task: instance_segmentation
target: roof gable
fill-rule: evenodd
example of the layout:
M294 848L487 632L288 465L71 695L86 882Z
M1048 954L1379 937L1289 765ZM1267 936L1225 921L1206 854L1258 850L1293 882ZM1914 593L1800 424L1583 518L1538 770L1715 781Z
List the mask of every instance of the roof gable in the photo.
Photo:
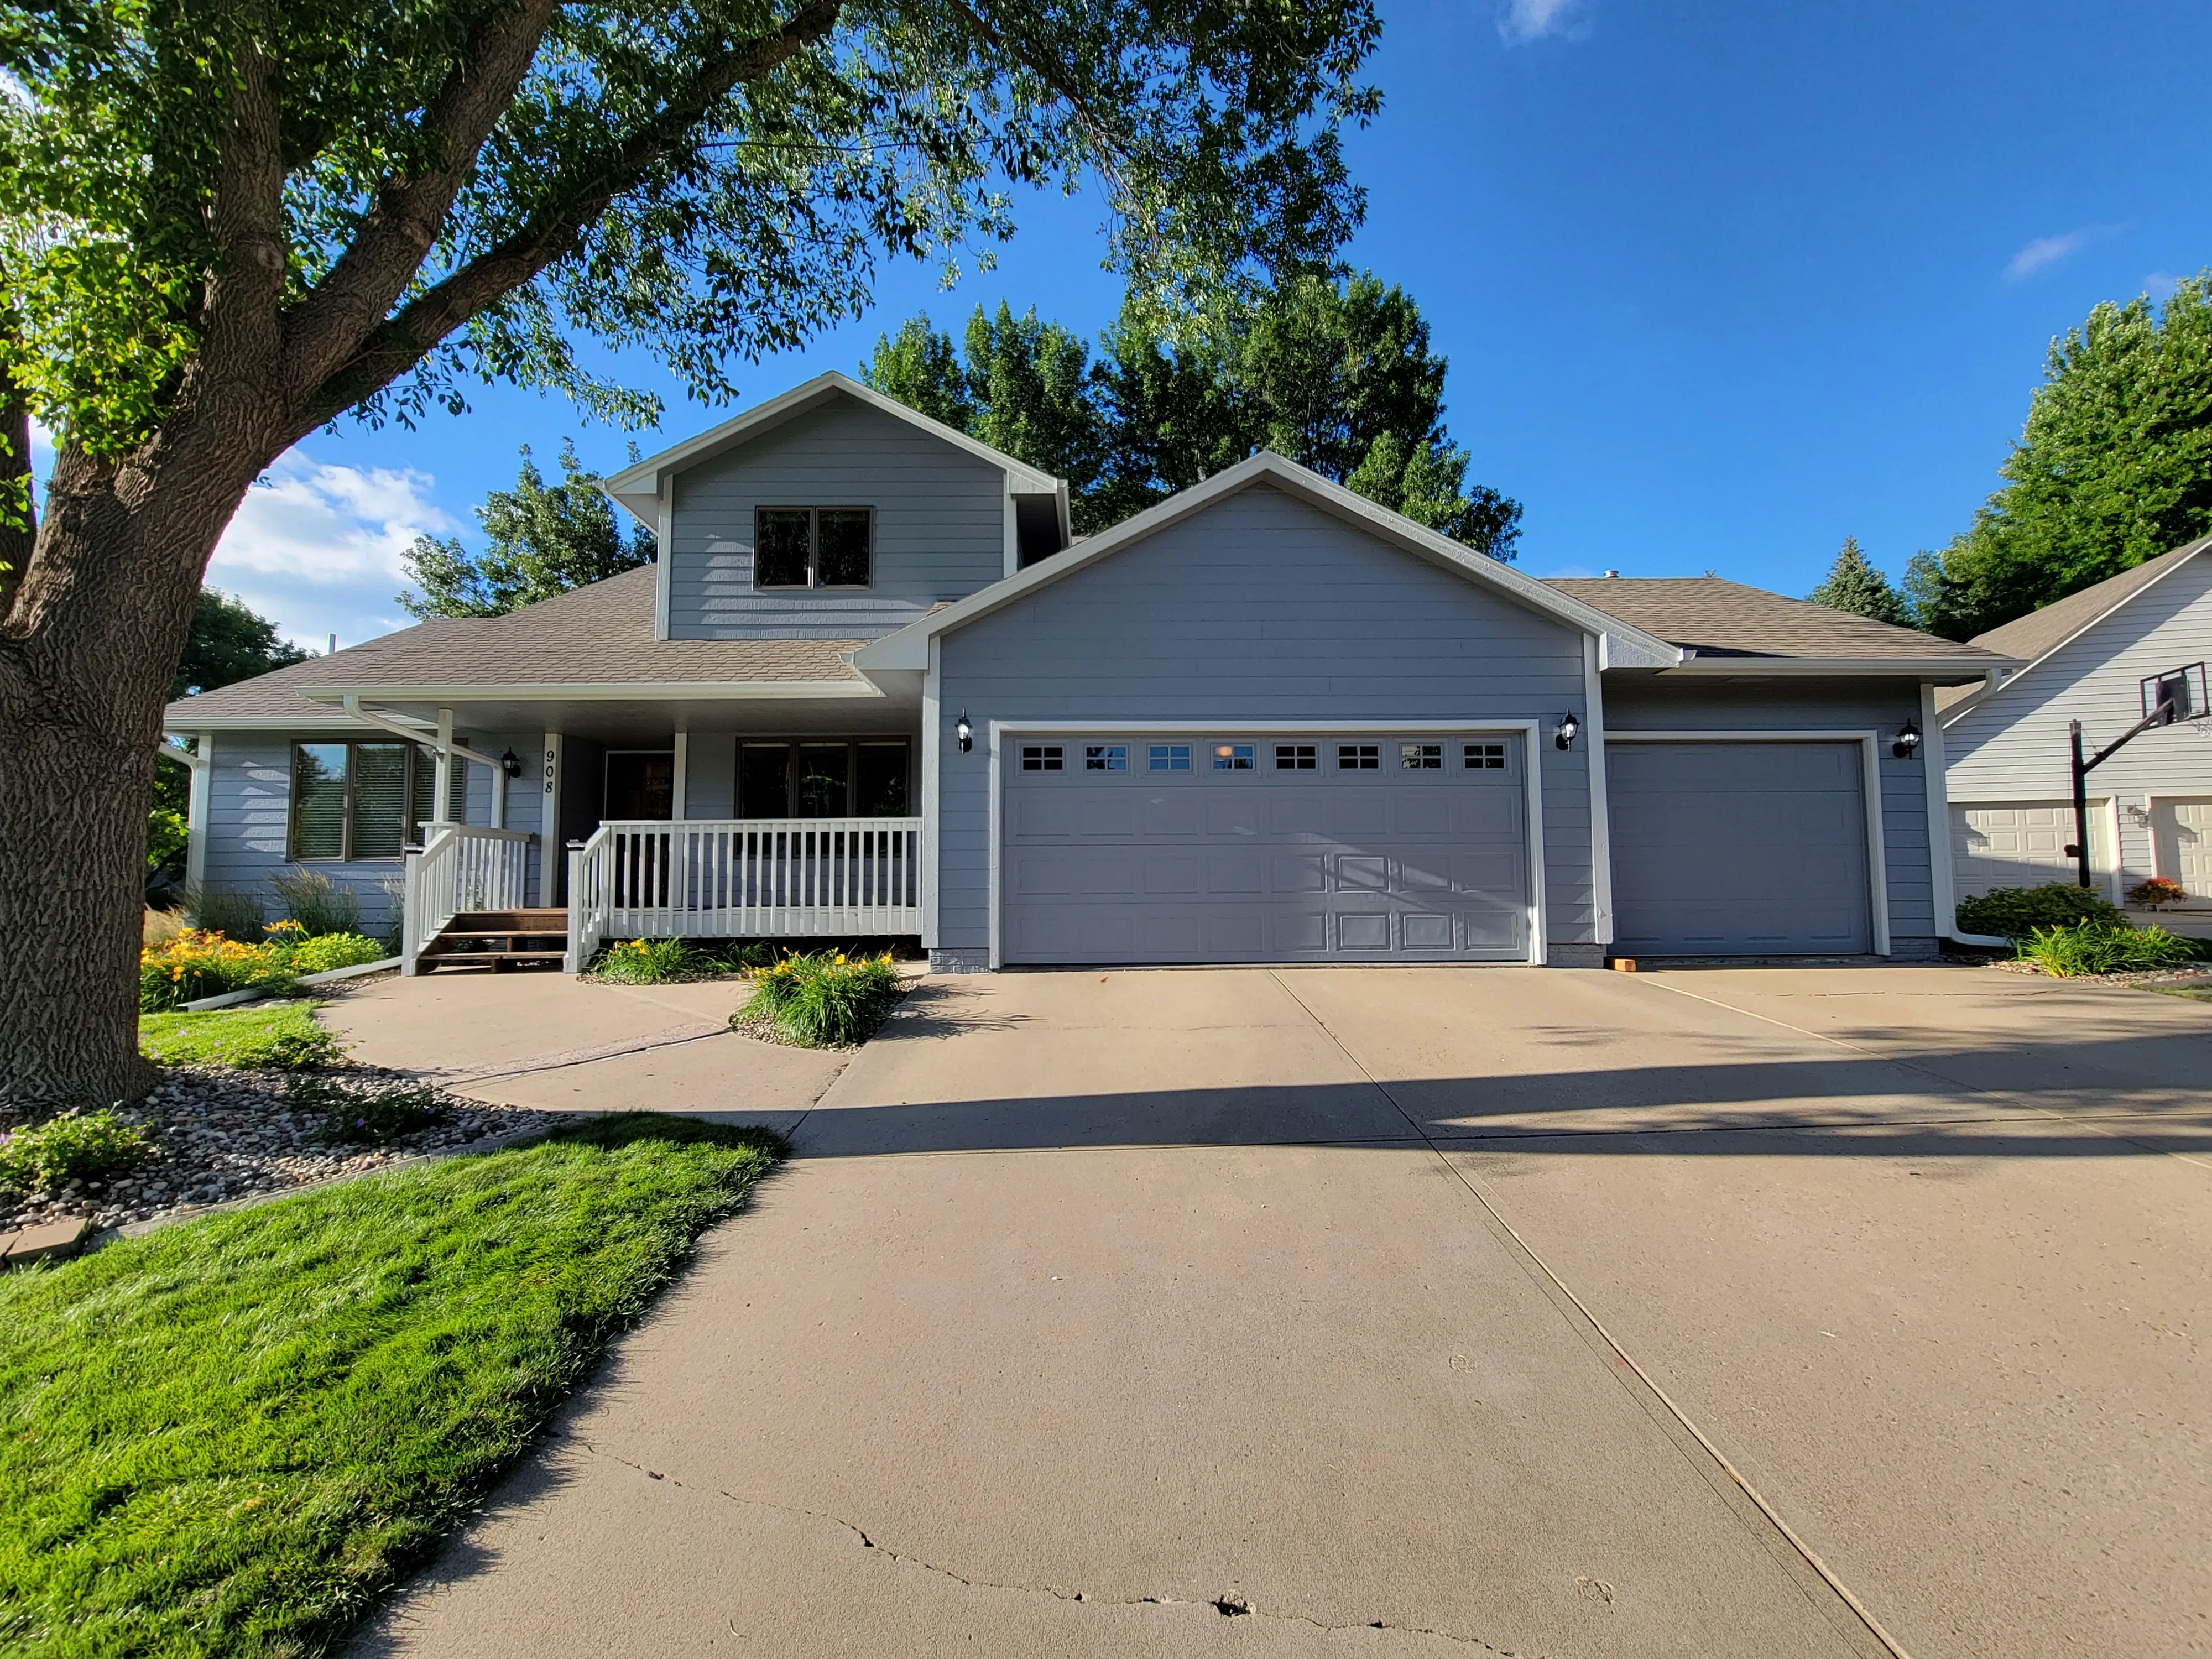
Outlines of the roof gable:
M1972 644L2022 661L2025 665L1995 685L1972 688L1944 702L1946 723L1995 697L2002 696L2022 678L2212 547L2212 536L2180 547L2058 600L2009 623L1977 636Z
M1005 472L1013 495L1055 496L1061 503L1060 516L1066 520L1064 482L882 394L845 374L833 369L693 437L647 458L603 480L603 490L649 527L656 525L661 478L733 450L797 417L842 398L902 422Z
M1264 451L1128 520L878 641L856 653L853 660L863 672L927 669L930 641L996 611L1257 484L1273 486L1407 553L1450 569L1524 606L1604 640L1610 665L1668 666L1682 660L1680 650L1656 637L1366 499L1278 454Z

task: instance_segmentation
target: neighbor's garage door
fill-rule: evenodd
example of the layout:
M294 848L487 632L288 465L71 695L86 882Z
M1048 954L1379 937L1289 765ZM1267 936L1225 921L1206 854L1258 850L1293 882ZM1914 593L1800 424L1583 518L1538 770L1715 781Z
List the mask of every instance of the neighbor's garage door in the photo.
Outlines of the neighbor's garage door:
M2074 842L2075 819L2070 801L1952 804L1954 888L1959 899L1975 897L1997 888L2028 887L2051 883L2074 883L2079 866L2063 849ZM2094 799L2089 812L2092 872L2104 875L2111 871L2108 802Z
M1859 954L1873 950L1861 750L1856 743L1631 742L1616 738L1607 745L1617 952L1698 955Z
M1530 947L1523 758L1518 737L1340 736L1152 738L1024 735L1003 751L1001 956L1008 963L1194 963L1325 960L1526 960Z

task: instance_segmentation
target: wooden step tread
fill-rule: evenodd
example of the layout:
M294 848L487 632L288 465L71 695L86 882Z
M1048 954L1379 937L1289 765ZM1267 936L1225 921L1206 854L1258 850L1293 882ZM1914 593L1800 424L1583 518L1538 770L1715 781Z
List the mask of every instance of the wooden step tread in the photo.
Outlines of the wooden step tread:
M448 930L465 927L482 927L505 926L536 926L546 930L565 933L568 926L568 911L561 908L526 908L456 913L447 924Z
M538 926L501 927L472 925L466 927L449 926L434 937L442 939L509 938L538 939L543 938L567 939L566 927Z
M497 967L562 963L565 959L565 952L561 951L491 951L477 952L459 951L422 955L417 957L418 970L435 967L483 965Z

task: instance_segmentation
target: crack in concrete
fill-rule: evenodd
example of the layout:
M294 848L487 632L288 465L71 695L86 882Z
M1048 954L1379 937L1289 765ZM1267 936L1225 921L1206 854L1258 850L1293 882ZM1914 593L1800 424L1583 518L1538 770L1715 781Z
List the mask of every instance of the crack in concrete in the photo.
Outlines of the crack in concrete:
M863 1548L896 1564L911 1566L969 1589L1043 1595L1060 1601L1093 1607L1207 1607L1224 1617L1252 1617L1262 1620L1300 1624L1328 1634L1370 1630L1430 1638L1503 1659L1522 1659L1514 1650L1499 1649L1479 1638L1449 1631L1382 1620L1332 1622L1306 1614L1261 1608L1236 1591L1207 1599L1169 1596L1107 1597L1052 1584L1023 1583L972 1577L940 1565L878 1543L866 1530L845 1518L828 1512L732 1492L719 1487L696 1486L605 1449L572 1433L564 1437L569 1444L678 1489L707 1492L740 1506L764 1509L825 1522L852 1534Z

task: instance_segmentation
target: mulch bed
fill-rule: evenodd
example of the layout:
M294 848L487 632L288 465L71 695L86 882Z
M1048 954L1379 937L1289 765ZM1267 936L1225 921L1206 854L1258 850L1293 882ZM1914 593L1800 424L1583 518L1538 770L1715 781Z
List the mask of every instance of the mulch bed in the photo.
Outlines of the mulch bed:
M1987 965L2003 971L2035 976L2052 976L2069 985L2099 985L2163 990L2212 989L2212 966L2198 963L2169 969L2062 976L2049 975L2039 964L2031 961L2006 959L1990 962Z
M0 1231L85 1218L101 1229L177 1217L216 1204L287 1192L308 1185L575 1121L576 1115L490 1105L435 1089L428 1091L439 1111L436 1121L378 1145L334 1142L323 1138L330 1106L295 1102L288 1091L288 1079L313 1078L356 1092L421 1086L405 1074L351 1066L316 1074L183 1066L165 1067L161 1082L143 1102L117 1109L117 1116L141 1130L156 1148L154 1157L109 1183L94 1183L52 1199L0 1191Z

